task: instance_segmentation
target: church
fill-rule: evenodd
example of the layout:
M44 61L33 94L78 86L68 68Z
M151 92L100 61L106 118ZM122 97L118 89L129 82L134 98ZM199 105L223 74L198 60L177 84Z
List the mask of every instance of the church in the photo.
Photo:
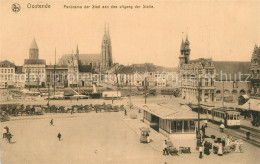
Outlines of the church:
M105 29L102 41L101 47L101 51L100 53L92 54L87 54L79 53L79 49L77 45L76 53L74 54L65 54L61 57L59 61L59 65L69 65L69 62L75 59L77 59L79 62L79 66L82 65L91 65L94 70L98 72L102 71L103 72L108 70L113 67L112 48L111 44L111 40L109 30L109 26L105 25Z

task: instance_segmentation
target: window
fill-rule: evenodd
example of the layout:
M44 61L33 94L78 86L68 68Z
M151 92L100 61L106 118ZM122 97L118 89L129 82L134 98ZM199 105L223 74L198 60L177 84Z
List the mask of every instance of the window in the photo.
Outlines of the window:
M205 82L205 86L208 86L208 79L206 77Z
M211 77L211 86L214 86L214 81Z
M190 121L190 132L194 132L195 130L195 122L194 121Z
M13 73L13 69L11 69L11 73Z
M235 114L234 116L234 120L237 120L237 118Z
M177 132L176 125L176 121L172 121L171 124L171 128L172 132Z
M177 132L182 132L182 121L177 121L177 127L176 125Z
M230 119L228 120L233 120L233 115L229 115L229 117Z

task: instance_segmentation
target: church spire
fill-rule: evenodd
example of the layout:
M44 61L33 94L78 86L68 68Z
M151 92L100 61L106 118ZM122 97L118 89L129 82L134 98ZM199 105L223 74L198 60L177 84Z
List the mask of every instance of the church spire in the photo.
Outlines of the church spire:
M104 33L105 36L107 34L107 30L106 26L107 26L105 22Z
M188 35L187 33L186 36L185 44L189 44Z
M109 24L108 22L107 33L109 36Z
M76 54L79 54L78 44L77 43Z
M180 49L181 51L184 50L184 42L182 38L181 48Z

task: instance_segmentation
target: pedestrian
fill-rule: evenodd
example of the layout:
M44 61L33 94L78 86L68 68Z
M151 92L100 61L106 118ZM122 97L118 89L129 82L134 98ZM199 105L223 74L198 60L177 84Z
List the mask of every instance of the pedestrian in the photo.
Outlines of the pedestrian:
M3 138L6 138L7 130L6 132L6 127L4 127L3 130Z
M220 128L220 132L223 133L224 132L224 128L225 128L224 124L221 122Z
M58 135L59 136L57 136L60 142L62 136L59 132Z
M6 133L9 133L9 127L8 126L4 127L6 128Z
M53 123L53 119L51 119L50 124L52 127Z
M202 144L200 144L199 149L199 158L202 159L203 157L203 148Z
M124 114L125 112L125 117L127 115L127 111L126 108Z
M229 134L226 140L226 146L230 146L230 137Z
M202 136L204 139L205 135L205 127L206 126L202 125L201 130L202 130L202 134L203 134Z
M209 155L210 154L209 149L209 142L205 141L204 146L204 154Z
M222 139L222 147L225 147L226 146L225 137Z
M204 123L205 129L207 126L207 120L205 120Z
M163 148L163 155L168 155L167 145L167 141L165 140L164 139Z
M11 143L11 139L13 135L9 132L8 132L6 136L9 143Z
M218 143L218 156L222 156L223 154L223 150L222 143Z
M147 139L147 143L150 143L150 139L148 131L146 134Z

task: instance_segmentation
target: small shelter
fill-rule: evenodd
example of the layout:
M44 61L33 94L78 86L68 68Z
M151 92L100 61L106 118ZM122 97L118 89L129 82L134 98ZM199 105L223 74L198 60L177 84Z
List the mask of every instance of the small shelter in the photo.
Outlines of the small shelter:
M175 147L190 147L190 148L195 150L196 146L196 130L198 122L198 115L197 113L192 111L190 107L186 105L176 104L151 104L147 105L143 105L139 106L144 112L144 122L148 124L152 128L166 136L171 140ZM201 115L200 120L205 120L206 116Z

